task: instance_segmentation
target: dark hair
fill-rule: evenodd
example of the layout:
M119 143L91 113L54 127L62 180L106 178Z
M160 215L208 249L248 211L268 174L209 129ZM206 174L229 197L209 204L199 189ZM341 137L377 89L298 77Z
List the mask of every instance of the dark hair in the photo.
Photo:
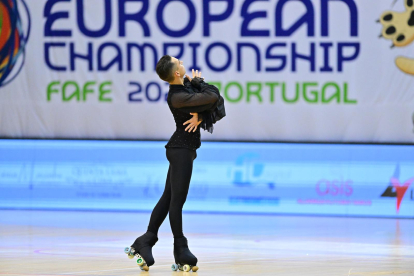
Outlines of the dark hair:
M174 76L172 72L176 64L171 61L171 56L167 55L164 55L158 62L156 66L156 71L159 77L163 80L167 82L170 82L174 80Z

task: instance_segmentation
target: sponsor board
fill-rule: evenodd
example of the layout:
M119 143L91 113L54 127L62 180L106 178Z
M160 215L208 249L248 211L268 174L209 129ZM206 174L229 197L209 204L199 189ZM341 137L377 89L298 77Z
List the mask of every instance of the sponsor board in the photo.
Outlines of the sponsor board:
M297 214L392 217L414 217L414 199L412 147L406 146L279 144L206 142L200 150L194 164L189 194L184 211L283 214ZM164 190L168 166L162 142L80 141L58 141L2 140L0 147L0 208L123 210L151 211Z

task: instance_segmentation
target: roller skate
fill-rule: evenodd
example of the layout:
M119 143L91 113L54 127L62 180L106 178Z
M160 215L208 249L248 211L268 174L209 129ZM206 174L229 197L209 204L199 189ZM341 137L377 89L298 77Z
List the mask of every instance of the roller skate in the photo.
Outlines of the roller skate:
M137 238L133 244L129 247L125 247L124 251L128 256L128 258L132 259L137 256L137 264L141 270L148 271L150 266L152 266L155 262L152 253L152 248L158 240L157 236L150 232L146 232L145 234Z
M175 263L171 267L173 271L177 271L178 270L188 272L191 270L195 273L198 269L197 265L196 267L197 262L197 258L191 253L188 247L188 242L186 238L182 237L183 238L174 239L174 253Z

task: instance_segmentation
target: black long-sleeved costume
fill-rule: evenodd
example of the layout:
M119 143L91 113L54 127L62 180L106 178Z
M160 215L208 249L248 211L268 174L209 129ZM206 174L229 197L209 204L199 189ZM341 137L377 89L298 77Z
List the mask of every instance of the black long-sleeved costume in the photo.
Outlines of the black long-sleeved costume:
M210 112L214 109L220 96L215 87L206 83L199 78L194 78L190 83L186 78L183 85L170 85L167 101L169 107L174 117L176 124L176 130L165 147L167 148L178 147L188 148L194 150L195 150L201 146L200 137L200 125L195 132L189 132L185 131L186 125L182 124L193 117L188 113L199 113L199 119L203 119Z
M218 100L220 96L218 90L214 87L204 82L199 78L195 78L190 82L186 79L183 85L170 85L167 101L176 123L176 130L165 147L167 150L166 154L170 164L167 176L165 188L163 194L152 212L148 228L148 231L157 235L158 230L169 212L169 215L171 228L175 239L184 237L182 226L182 209L188 193L192 172L193 162L197 155L195 150L201 146L200 137L200 127L198 126L196 132L185 132L186 125L182 124L193 117L188 113L199 112L199 119L206 117L212 112L217 105Z

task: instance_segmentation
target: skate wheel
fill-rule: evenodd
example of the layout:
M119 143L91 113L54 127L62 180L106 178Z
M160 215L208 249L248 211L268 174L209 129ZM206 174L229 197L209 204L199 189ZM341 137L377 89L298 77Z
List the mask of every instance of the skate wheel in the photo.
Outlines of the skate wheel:
M198 271L199 268L197 266L193 266L192 269L193 273L194 272Z
M138 266L143 266L144 264L144 260L140 257L138 257L137 261L136 261Z
M174 271L177 271L178 269L178 265L176 264L172 264L171 268L173 272Z
M129 254L130 252L130 248L129 247L125 247L124 249L124 253Z
M146 265L145 265L141 267L141 270L148 271L149 271L149 267Z
M183 271L188 272L189 272L191 268L190 265L184 265L183 267Z
M128 258L131 259L135 258L134 257L134 255L130 254L128 254Z
M179 270L182 271L183 271L183 266L179 264L178 267Z

